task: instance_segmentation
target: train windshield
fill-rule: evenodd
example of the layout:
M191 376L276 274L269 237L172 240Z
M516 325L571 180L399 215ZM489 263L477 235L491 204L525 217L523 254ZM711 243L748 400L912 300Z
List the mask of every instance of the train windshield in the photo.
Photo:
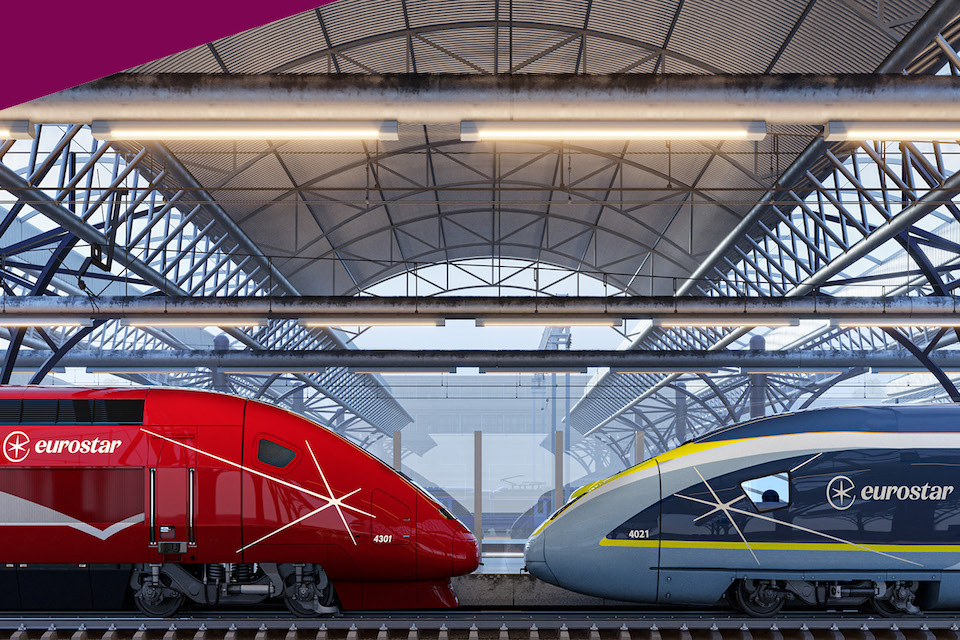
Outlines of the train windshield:
M395 470L396 473L402 477L420 493L427 498L437 506L440 512L445 518L453 520L458 520L439 500L412 478L401 471Z

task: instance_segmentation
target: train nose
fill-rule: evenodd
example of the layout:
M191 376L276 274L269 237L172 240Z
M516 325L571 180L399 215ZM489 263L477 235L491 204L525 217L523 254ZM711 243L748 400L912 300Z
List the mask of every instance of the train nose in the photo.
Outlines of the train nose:
M480 553L479 546L475 537L470 533L466 531L456 531L453 536L452 561L452 575L463 575L471 573L479 567Z
M556 585L560 584L548 566L545 559L545 532L541 532L527 540L524 551L525 567L530 574L545 582Z

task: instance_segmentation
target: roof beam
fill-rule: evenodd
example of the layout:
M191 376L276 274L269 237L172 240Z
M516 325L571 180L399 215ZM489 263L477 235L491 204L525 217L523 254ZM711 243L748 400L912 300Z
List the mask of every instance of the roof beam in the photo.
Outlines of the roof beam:
M98 120L249 120L253 113L258 120L396 120L412 124L453 123L468 120L716 120L718 112L726 120L764 120L769 123L822 125L831 120L941 120L954 111L960 92L960 77L861 74L845 75L732 75L698 76L629 74L599 75L531 74L488 76L466 75L372 75L338 74L264 76L215 74L209 76L118 74L0 111L0 120L29 120L34 123L87 123Z
M347 367L367 371L388 372L392 370L453 370L459 367L479 367L486 370L516 371L585 370L591 367L606 367L627 372L701 372L736 367L762 372L803 373L863 367L897 370L926 370L907 350L877 351L873 350L817 351L690 350L686 351L550 350L454 350L434 351L412 350L306 350L302 351L124 350L76 352L66 355L58 363L58 367L87 367L103 371L178 371L197 368L215 368L225 373L315 372L327 368ZM930 354L930 359L943 369L960 369L960 351L942 351ZM46 351L25 351L18 357L17 368L40 364L51 355Z
M718 320L731 322L731 326L750 326L750 319L813 319L899 321L914 321L920 324L953 323L960 321L958 298L953 296L847 297L814 296L773 298L668 296L654 297L551 297L437 296L431 297L267 296L193 297L173 295L160 297L106 296L97 298L94 305L87 296L0 297L0 322L37 318L52 318L66 320L105 319L125 319L129 321L171 320L210 321L212 326L235 318L255 318L263 321L285 319L340 321L347 325L363 324L362 320L383 320L488 319L538 321L549 324L566 321L572 326L583 320L654 319L664 323L702 321L704 326L721 324ZM837 272L839 264L817 272L815 282L821 282L825 272ZM860 249L845 260L853 260L867 249ZM960 173L951 178L960 184ZM811 279L803 285L812 288ZM895 226L886 233L896 233Z

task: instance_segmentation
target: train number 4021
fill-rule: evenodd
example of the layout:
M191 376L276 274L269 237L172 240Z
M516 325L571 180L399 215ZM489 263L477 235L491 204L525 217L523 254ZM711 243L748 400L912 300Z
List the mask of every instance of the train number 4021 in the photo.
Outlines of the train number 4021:
M632 529L628 531L628 537L631 539L650 539L650 534L648 529Z

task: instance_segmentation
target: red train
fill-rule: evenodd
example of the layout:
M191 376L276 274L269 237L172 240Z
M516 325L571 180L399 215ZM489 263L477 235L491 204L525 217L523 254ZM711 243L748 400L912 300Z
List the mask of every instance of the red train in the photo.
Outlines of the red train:
M201 605L251 604L278 597L297 615L318 615L343 609L426 608L457 606L449 578L475 570L480 552L472 534L431 497L377 459L342 438L297 415L259 402L216 393L156 388L79 389L75 388L0 387L0 561L6 568L0 589L21 578L32 567L86 567L93 577L98 566L126 572L136 605L148 615L169 616L188 600Z

